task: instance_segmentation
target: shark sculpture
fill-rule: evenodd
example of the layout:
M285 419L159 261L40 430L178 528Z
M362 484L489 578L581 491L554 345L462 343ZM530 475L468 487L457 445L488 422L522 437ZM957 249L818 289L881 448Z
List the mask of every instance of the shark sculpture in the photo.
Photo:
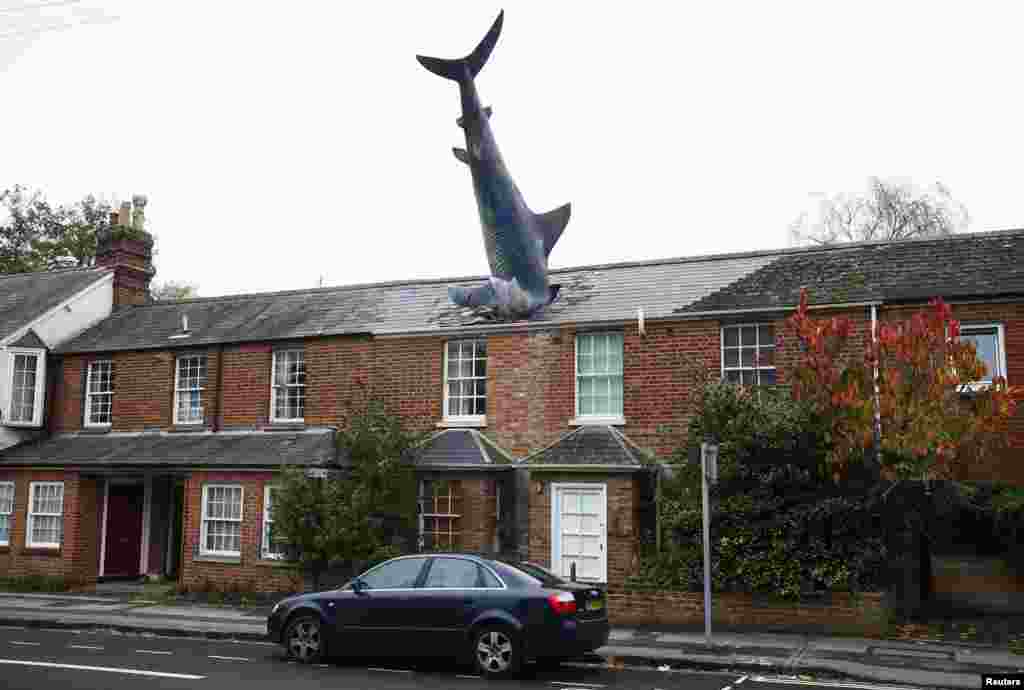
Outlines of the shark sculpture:
M463 307L489 307L500 319L525 319L554 301L561 286L549 283L547 268L548 256L567 225L570 215L570 203L543 214L535 214L528 207L510 175L502 158L489 123L491 109L481 105L474 81L495 46L501 31L503 20L503 10L478 46L466 58L448 59L417 56L418 60L427 70L458 83L463 114L456 122L465 132L466 149L453 148L456 159L470 167L491 275L489 282L476 288L449 287L449 296L452 302Z

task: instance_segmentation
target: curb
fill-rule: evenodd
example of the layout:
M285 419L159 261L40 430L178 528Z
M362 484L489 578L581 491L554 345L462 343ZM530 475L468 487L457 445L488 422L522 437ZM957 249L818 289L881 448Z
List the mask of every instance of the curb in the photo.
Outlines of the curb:
M225 640L259 641L266 642L271 641L266 633L260 634L245 632L229 632L210 630L187 629L172 627L162 627L158 625L134 625L98 622L78 622L38 619L17 619L0 617L0 626L58 630L110 630L123 633L137 633L158 635L168 637L183 637Z

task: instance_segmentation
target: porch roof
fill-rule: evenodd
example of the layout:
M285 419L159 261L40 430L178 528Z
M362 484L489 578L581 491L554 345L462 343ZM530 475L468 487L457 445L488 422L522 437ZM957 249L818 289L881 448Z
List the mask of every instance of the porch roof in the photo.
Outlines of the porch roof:
M564 435L552 444L520 460L519 464L527 466L532 470L560 470L579 471L592 469L596 471L642 471L648 464L648 454L618 430L610 426L581 426Z
M514 458L507 452L478 430L467 428L454 428L443 430L430 436L414 451L414 460L416 467L427 469L479 469L498 470L511 469L514 465Z
M155 432L67 433L5 449L0 458L0 466L62 466L107 467L112 466L270 468L284 464L306 466L336 464L338 458L334 428L315 428L302 430L279 431Z

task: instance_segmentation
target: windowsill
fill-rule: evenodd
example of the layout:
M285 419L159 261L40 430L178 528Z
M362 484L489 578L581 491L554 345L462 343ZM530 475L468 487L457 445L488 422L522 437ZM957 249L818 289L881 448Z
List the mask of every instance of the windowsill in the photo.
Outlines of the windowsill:
M435 425L439 428L485 428L487 425L487 419L485 415L480 417L454 418L444 418Z
M568 421L568 426L622 426L626 424L626 419L622 416L583 416L573 418Z
M219 563L235 565L241 564L241 557L240 556L212 554L201 554L192 558L193 562L200 562Z
M109 424L105 425L93 425L85 426L81 429L81 433L92 434L105 434L110 432L112 428L112 425Z
M257 560L257 565L273 568L293 569L299 567L299 562L291 561L281 558L272 558L262 557Z
M188 424L184 425L180 424L175 424L170 429L171 432L180 432L184 433L193 432L200 432L207 431L210 429L204 424Z
M60 547L25 546L21 551L21 555L32 556L61 557L62 553Z
M6 421L2 424L7 427L24 428L38 428L42 426L41 423L31 422Z

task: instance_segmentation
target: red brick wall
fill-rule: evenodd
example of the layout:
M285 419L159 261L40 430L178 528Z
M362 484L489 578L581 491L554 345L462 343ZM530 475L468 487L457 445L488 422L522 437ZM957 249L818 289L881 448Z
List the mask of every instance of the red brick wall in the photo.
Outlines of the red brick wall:
M529 484L529 560L547 567L551 567L551 513L552 483L568 482L605 484L607 495L607 565L608 583L613 586L620 586L628 576L636 574L639 564L638 486L630 475L604 476L597 475L563 474L552 472L533 472Z
M220 403L220 419L223 427L243 426L254 427L262 427L269 424L272 356L272 346L268 344L245 344L228 346L224 348L222 380L223 394Z
M0 481L15 481L15 503L9 546L0 548L0 576L23 577L36 575L60 577L73 584L87 584L95 582L98 571L98 515L97 484L95 480L83 479L75 472L49 471L8 470L0 472ZM28 548L26 534L30 481L62 481L64 485L64 533L62 547L55 549Z
M260 553L262 533L262 517L265 485L272 482L274 475L270 472L197 472L190 475L186 483L183 528L183 549L180 582L190 589L201 589L209 585L221 592L235 587L240 591L298 591L302 588L301 577L296 578L296 571L290 566L277 561L262 559ZM199 542L201 537L202 499L203 484L216 482L238 484L243 487L243 510L241 530L241 558L216 560L199 556Z
M854 599L845 594L833 594L815 603L787 603L762 601L747 594L717 593L712 596L713 625L740 628L745 626L770 627L789 630L818 628L833 631L841 629L870 637L881 637L885 631L886 612L883 595L878 593L865 593ZM639 592L619 591L612 589L608 594L609 617L612 625L702 625L704 621L703 592Z

